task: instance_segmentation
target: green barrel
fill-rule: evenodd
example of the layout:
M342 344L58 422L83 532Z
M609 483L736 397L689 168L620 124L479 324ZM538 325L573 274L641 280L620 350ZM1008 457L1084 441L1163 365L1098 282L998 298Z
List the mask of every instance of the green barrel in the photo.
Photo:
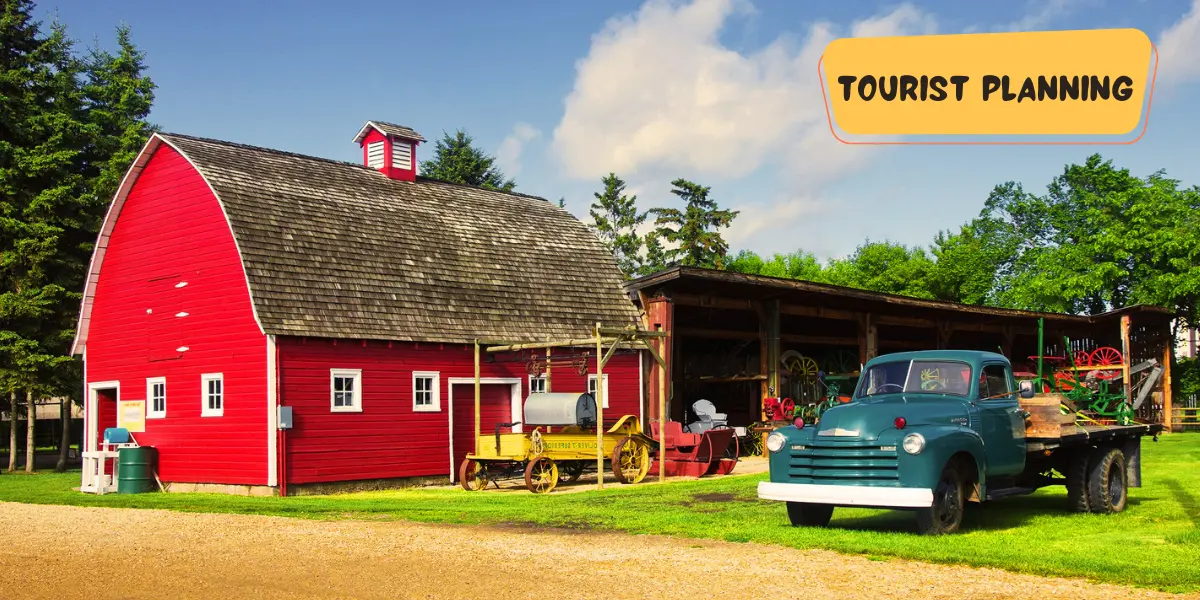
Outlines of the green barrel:
M156 456L155 447L132 447L130 448L121 448L118 454L117 487L118 493L125 494L143 493L153 491L156 487L154 473L154 463Z

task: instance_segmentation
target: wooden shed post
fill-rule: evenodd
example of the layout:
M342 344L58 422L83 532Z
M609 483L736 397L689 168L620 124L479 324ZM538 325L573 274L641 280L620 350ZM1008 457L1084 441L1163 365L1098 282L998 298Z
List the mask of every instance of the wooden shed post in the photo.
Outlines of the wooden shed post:
M597 420L596 426L597 434L596 439L597 447L597 489L602 491L604 478L604 454L603 450L604 444L604 429L603 412L604 390L602 338L600 330L601 324L597 322L594 330L596 353L596 400Z
M551 386L551 368L552 348L547 345L546 352L546 356L547 364L546 362L545 381L544 392L549 393L552 391ZM550 339L547 337L547 343L550 344Z
M475 340L474 347L474 417L475 451L476 455L479 451L478 445L481 432L480 411L481 382L480 379L480 348L478 340Z
M1127 401L1132 403L1133 399L1132 392L1132 383L1130 379L1130 325L1131 319L1129 315L1123 315L1120 319L1120 331L1122 346L1122 357L1124 390L1124 394ZM1071 352L1068 348L1063 352Z
M860 313L856 315L859 327L858 342L859 340L859 349L860 367L865 365L870 359L874 358L877 352L877 328L870 313Z
M1173 356L1174 339L1170 339L1165 345L1163 360L1163 368L1162 383L1163 387L1162 400L1163 420L1165 432L1171 432L1174 424L1171 367Z
M666 414L666 363L656 361L658 372L658 410L659 436L659 482L666 482L665 466L666 448L665 432ZM660 347L660 358L668 340L664 337L659 337ZM662 326L658 325L657 330L662 332Z
M766 381L767 389L764 397L773 397L782 395L779 389L780 345L780 302L777 298L766 302L766 361Z

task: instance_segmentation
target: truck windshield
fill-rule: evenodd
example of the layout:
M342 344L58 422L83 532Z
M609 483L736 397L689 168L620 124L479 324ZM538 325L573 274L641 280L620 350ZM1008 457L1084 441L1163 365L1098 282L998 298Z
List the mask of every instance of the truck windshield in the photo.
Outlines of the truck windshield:
M965 363L946 361L913 360L881 363L868 368L860 380L856 397L867 397L875 395L902 392L908 393L947 394L959 396L968 396L971 380L971 367Z

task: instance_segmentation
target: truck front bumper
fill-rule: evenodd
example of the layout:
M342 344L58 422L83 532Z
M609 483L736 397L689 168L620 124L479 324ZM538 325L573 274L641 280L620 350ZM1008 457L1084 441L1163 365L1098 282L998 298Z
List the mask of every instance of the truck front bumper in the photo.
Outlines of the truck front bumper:
M933 504L933 490L922 488L908 488L861 486L806 484L771 482L760 482L758 488L758 497L766 500L847 506L858 506L888 508L927 508Z

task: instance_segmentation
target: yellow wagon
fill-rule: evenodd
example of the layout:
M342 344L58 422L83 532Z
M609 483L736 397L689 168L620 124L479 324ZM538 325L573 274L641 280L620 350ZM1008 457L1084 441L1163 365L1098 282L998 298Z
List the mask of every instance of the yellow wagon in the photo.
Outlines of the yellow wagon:
M624 415L600 436L601 444L597 443L595 400L591 394L563 393L534 393L525 400L523 412L526 426L532 426L531 430L523 432L504 432L522 423L503 423L496 426L495 431L479 436L475 452L468 454L460 466L459 477L462 486L468 490L482 490L490 482L523 475L526 486L533 493L545 493L554 489L563 475L570 481L577 480L590 466L602 464L608 458L613 475L620 483L639 483L646 477L650 464L650 450L655 441L644 434L637 415Z
M588 393L549 393L551 349L595 346L595 378L602 382L604 365L620 346L647 350L663 370L666 365L657 349L647 341L655 338L663 344L667 333L641 331L637 327L605 328L598 322L590 337L539 343L476 342L474 347L475 377L475 451L466 456L458 470L459 483L467 490L480 490L499 479L523 475L527 489L535 493L545 493L555 489L560 479L560 468L570 481L577 480L587 469L594 468L597 473L597 489L603 489L606 459L616 479L622 483L640 483L650 469L651 449L657 444L660 454L665 447L663 440L655 440L643 433L642 425L637 415L624 415L604 430L603 398L604 386L598 388L599 399ZM546 351L546 392L530 394L523 405L523 422L497 424L492 432L480 431L480 350L489 353L526 351L540 348ZM664 424L665 404L660 396L659 421ZM665 378L660 376L660 395L665 397ZM513 431L518 425L527 431Z

